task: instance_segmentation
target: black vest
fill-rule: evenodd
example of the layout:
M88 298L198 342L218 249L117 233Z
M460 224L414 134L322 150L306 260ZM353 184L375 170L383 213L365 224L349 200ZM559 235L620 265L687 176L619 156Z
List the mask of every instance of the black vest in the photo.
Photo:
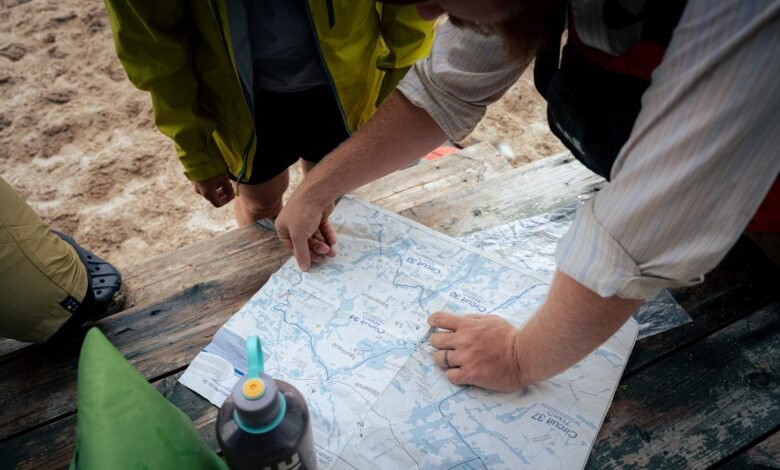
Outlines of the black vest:
M558 3L559 11L549 16L548 27L549 35L546 47L541 48L537 55L534 74L536 87L548 103L547 114L550 129L573 154L577 159L594 172L608 179L613 164L629 136L641 108L641 97L651 83L650 74L659 63L683 12L686 2L682 0L632 2L633 11L621 5L626 2L619 0L603 0L600 14L602 31L593 37L607 38L612 50L608 53L585 44L588 31L578 32L576 19L571 10L577 0ZM560 40L567 14L563 12L568 5L569 39L559 58Z

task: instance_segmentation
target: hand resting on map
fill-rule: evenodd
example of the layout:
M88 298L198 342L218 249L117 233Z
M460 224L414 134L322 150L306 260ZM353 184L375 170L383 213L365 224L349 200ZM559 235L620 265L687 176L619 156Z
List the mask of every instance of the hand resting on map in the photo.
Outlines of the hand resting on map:
M519 389L526 385L521 368L522 359L517 355L520 351L518 343L520 330L499 316L493 315L468 314L463 317L445 312L436 312L429 316L428 321L430 325L446 331L434 332L430 337L430 344L439 350L433 355L435 363L445 369L445 375L452 383L462 385L476 385L488 389L507 392Z
M308 271L312 262L319 262L323 256L336 257L336 252L334 246L336 242L336 233L328 221L328 217L335 207L334 203L319 205L299 202L295 192L277 218L275 224L277 235L289 251L293 253L302 271Z
M470 314L463 316L442 312L433 313L428 320L430 325L441 330L430 335L430 344L439 350L434 353L434 362L445 369L446 377L455 384L473 385L496 391L513 391L550 378L570 368L611 337L628 319L643 301L616 297L603 298L564 273L557 270L545 301L526 324L518 328L498 316ZM447 355L448 368L445 362L445 350Z

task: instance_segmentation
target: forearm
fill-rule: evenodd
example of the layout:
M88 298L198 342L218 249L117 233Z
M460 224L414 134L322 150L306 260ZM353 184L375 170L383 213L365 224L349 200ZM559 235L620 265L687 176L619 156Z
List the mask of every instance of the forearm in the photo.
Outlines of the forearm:
M395 92L383 103L368 123L356 133L332 152L310 172L294 195L325 204L358 187L402 168L426 154L446 140L445 134L424 110L410 103L402 94Z
M618 330L641 304L643 300L625 299L616 297L603 298L565 274L559 271L555 275L545 302L536 313L520 330L515 338L515 358L519 366L523 387L552 377L574 365L602 344Z

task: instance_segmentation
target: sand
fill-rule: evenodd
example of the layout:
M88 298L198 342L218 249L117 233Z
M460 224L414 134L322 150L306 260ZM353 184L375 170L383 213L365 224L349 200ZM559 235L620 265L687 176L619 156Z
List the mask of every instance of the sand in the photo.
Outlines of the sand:
M193 191L183 174L172 143L154 127L149 95L131 86L116 56L104 4L94 1L0 0L0 173L52 227L74 236L80 242L124 270L143 260L235 228L231 206L216 209ZM520 165L563 150L546 126L543 101L534 90L529 72L500 101L490 107L482 124L460 144L469 145L483 140L501 145L512 164ZM297 167L293 173L293 186L301 178Z

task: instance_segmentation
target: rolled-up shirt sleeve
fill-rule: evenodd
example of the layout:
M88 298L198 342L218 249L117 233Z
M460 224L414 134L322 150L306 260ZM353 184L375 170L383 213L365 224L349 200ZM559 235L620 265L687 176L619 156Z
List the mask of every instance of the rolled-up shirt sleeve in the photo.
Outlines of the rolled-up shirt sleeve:
M476 126L484 115L488 105L498 100L522 74L528 64L511 60L503 46L503 39L497 35L483 35L471 30L457 27L446 21L437 32L431 54L427 58L415 63L397 88L410 102L426 111L453 141L464 139Z
M742 233L780 172L780 132L777 125L780 111L780 3L776 2L711 2L704 0L690 0L662 62L654 73L651 86L643 96L641 113L612 170L611 182L580 209L572 227L559 244L556 255L560 270L600 295L639 299L653 297L660 288L689 285L703 281L703 275L715 267Z

